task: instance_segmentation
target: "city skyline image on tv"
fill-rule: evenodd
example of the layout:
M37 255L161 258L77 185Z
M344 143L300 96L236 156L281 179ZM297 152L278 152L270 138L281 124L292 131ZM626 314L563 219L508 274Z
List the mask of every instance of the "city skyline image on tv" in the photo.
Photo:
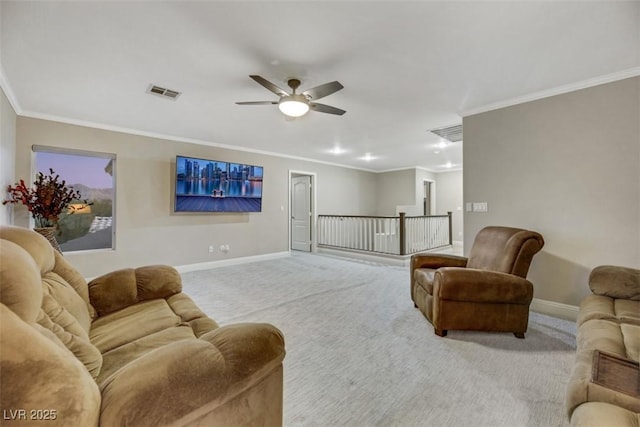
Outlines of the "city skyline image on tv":
M259 166L182 156L176 156L175 212L261 212L263 168Z

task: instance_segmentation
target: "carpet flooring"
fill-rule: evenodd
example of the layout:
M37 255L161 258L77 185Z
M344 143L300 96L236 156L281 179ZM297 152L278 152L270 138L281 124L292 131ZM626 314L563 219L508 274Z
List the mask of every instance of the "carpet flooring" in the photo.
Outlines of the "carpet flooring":
M450 331L446 339L436 336L431 325L413 305L409 293L409 267L397 267L314 254L295 253L289 258L183 273L184 289L204 311L222 325L239 322L269 322L284 332L287 354L284 363L284 426L568 426L564 407L564 393L574 359L576 330L573 322L531 312L526 340L517 339L509 333Z

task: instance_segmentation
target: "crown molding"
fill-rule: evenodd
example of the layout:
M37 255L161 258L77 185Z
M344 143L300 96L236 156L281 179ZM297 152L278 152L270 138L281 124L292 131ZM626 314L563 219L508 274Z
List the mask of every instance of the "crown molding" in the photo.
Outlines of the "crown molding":
M198 139L175 136L105 124L81 120L29 111L21 111L18 115L22 117L51 121L61 123L84 127L128 134L153 138L213 147L236 151L246 152L309 162L373 173L380 173L380 171L349 165L297 156L240 146L236 146Z
M377 171L372 171L375 173L381 173L394 172L408 170L421 170L432 173L436 174L450 172L461 171L464 169L461 167L456 167L448 168L445 170L436 170L420 166L414 165L416 166L411 166L396 168L389 169Z
M4 69L0 61L0 88L2 89L14 111L17 115L21 115L22 110L13 91L10 86L5 76Z
M628 78L640 76L640 67L633 68L613 73L582 81L560 86L510 99L474 108L464 111L460 114L463 118L474 115L520 104L575 91Z
M394 172L409 170L412 170L419 169L432 173L437 173L437 172L427 168L419 166L407 166L405 167L394 168L377 171L375 172L379 173L383 173Z

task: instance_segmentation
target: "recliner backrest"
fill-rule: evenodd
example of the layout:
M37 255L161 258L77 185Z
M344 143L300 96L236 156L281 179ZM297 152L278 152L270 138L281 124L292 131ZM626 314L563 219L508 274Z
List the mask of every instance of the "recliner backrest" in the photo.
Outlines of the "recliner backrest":
M98 375L102 365L103 359L99 351L90 341L89 334L95 309L91 306L86 281L51 245L43 236L29 229L11 226L0 226L0 302L26 322L35 328L34 323L54 334L53 341L67 348L86 368L94 379Z
M517 228L494 226L490 226L482 229L477 235L470 252L467 264L467 268L483 269L511 274L526 278L532 258L544 246L544 241L540 233Z

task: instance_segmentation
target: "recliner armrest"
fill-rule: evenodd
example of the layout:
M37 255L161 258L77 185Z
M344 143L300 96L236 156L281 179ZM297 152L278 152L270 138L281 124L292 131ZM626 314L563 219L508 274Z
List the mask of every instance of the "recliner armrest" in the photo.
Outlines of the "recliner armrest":
M410 270L412 271L418 268L425 268L436 269L444 267L466 267L467 261L466 257L444 254L435 254L416 254L411 256L411 265Z
M177 271L172 267L164 265L153 265L131 269L123 269L108 273L92 280L88 283L90 301L100 317L102 316L142 301L159 298L166 298L182 291L181 277Z
M533 297L533 286L531 282L518 276L494 271L464 268L446 267L437 270L434 277L433 288L433 296L443 300L489 303L497 302L504 303L529 304Z

